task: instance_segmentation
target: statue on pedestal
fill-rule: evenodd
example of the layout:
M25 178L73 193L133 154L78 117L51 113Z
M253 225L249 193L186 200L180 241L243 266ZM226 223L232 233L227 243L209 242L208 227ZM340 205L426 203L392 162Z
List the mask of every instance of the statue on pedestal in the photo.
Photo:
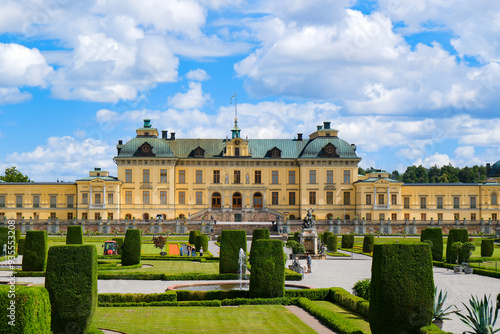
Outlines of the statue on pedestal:
M310 208L305 210L307 211L307 213L305 219L304 217L302 227L305 228L310 228L314 226L314 219L312 215L312 214L314 211L314 209Z

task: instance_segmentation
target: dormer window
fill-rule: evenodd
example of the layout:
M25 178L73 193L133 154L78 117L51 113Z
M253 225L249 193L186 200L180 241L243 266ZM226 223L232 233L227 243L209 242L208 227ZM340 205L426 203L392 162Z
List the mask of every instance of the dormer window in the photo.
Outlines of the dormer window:
M333 158L338 158L339 156L336 151L336 147L333 144L329 143L322 149L321 155L322 157Z
M205 150L200 147L197 147L197 148L193 150L192 155L193 157L198 158L203 158L204 156Z
M268 154L270 158L281 158L281 150L275 147L274 148L270 150Z

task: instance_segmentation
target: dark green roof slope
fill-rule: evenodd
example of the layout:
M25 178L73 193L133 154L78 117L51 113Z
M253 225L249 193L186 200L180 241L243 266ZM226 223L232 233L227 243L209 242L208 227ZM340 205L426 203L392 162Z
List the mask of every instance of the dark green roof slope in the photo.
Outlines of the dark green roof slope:
M138 138L133 138L123 145L118 145L121 150L117 157L133 157L139 148L146 142L151 145L153 154L157 157L175 157L167 141L159 138L140 137Z
M379 180L383 180L387 181L391 183L403 183L399 181L394 179L388 178L381 178L375 177L371 177L364 180L360 180L356 182L359 183L373 183Z
M337 137L318 137L314 139L307 141L307 145L301 153L299 158L315 158L319 156L323 148L329 143L333 144L336 148L336 152L339 156L339 158L358 158L355 152L355 146L349 144L345 141Z
M205 158L220 157L222 156L225 145L225 140L217 139L177 139L173 140L166 141L170 147L173 155L179 158L186 158L190 156L195 149L199 147L203 149Z
M292 159L297 158L300 153L306 145L307 141L302 141L287 139L254 139L249 141L249 146L253 158L264 158L268 157L268 152L274 148L280 149L281 153L281 158L287 158Z
M500 177L500 161L497 161L490 169L487 176L490 177Z

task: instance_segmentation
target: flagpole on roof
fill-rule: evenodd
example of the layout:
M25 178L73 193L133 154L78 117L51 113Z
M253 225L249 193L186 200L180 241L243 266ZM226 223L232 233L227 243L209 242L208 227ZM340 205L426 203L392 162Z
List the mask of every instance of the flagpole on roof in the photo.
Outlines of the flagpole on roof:
M235 122L237 119L237 93L236 91L230 99L230 105L232 102L233 97L235 100Z

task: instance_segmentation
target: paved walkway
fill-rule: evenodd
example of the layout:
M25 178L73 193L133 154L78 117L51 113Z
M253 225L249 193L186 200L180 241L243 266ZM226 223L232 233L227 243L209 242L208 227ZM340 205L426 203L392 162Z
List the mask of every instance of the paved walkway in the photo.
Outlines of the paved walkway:
M292 282L316 288L341 287L352 293L352 286L359 280L371 277L371 257L354 253L353 257L333 258L329 257L325 260L312 260L312 273L305 275L303 280L299 282ZM496 301L496 296L500 291L500 280L484 276L472 275L454 274L452 270L441 268L434 268L434 279L436 287L448 290L448 298L445 305L455 305L460 309L464 309L462 302L467 304L471 295L482 296L487 293ZM169 286L179 284L190 284L194 281L151 281L129 280L98 280L98 293L162 293ZM468 328L453 314L450 319L444 322L443 330L455 333L461 333ZM43 284L45 278L16 278L21 282L32 282L38 284ZM212 240L209 244L209 249L214 256L218 256L219 250ZM5 276L10 276L10 272L4 270L0 275ZM214 281L196 281L201 283ZM292 264L289 259L287 265Z
M285 306L290 312L294 314L306 324L309 326L318 333L321 334L338 334L338 333L331 330L327 327L323 325L320 321L306 311L300 307L291 305L292 306Z

